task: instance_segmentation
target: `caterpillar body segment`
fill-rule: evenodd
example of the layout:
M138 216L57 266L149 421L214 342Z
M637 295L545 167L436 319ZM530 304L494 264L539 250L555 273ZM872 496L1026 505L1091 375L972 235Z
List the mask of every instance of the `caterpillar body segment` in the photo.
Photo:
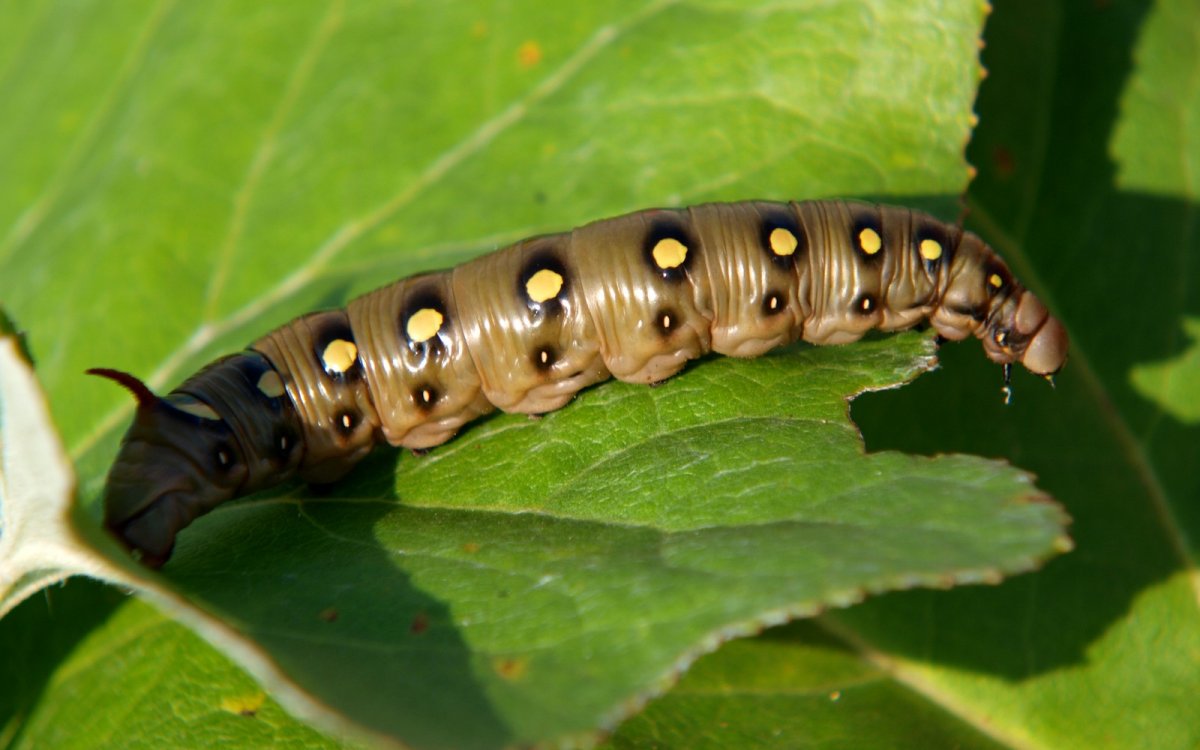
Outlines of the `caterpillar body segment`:
M910 209L844 201L746 202L643 211L586 225L569 232L531 238L445 271L412 276L353 300L346 309L307 314L265 335L244 352L216 361L161 398L124 373L97 370L134 391L139 407L106 485L105 524L151 566L166 561L181 528L222 502L298 476L310 482L331 482L344 474L379 442L422 450L450 439L463 424L494 409L537 414L562 407L578 390L611 376L637 383L659 383L708 351L748 358L800 338L818 345L851 343L870 329L899 330L926 319L947 340L978 336L991 359L1006 366L1018 361L1037 374L1051 376L1065 361L1068 343L1065 329L978 236Z

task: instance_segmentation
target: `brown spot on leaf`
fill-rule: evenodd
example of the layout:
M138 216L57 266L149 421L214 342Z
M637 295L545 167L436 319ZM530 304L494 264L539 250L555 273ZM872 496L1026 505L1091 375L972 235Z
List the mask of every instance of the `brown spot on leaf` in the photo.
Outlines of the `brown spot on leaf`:
M517 56L518 63L522 69L529 69L535 66L542 60L543 52L539 44L535 41L530 40L525 42L518 47Z
M1007 147L1001 146L996 146L993 150L992 156L993 164L998 176L1006 178L1011 176L1015 171L1015 158L1012 152Z
M524 657L505 657L493 659L493 668L500 677L506 680L513 681L521 679L528 669L528 659Z

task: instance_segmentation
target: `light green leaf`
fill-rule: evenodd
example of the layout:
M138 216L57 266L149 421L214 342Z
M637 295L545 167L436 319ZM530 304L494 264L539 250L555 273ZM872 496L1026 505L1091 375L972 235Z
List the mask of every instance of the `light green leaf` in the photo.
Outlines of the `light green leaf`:
M235 747L312 748L355 747L347 742L330 739L288 716L253 680L186 627L172 620L142 601L94 581L77 578L25 602L0 623L0 640L9 652L0 663L0 676L6 689L0 692L0 735L5 747L53 747L59 750L110 748L126 750L222 744Z
M1200 423L1200 318L1184 318L1182 326L1188 341L1187 348L1180 354L1159 362L1150 362L1133 366L1131 373L1131 384L1144 398L1158 404L1167 414L1183 423L1193 425Z
M1116 183L1122 190L1155 194L1195 202L1200 196L1200 151L1195 146L1195 136L1200 130L1200 86L1196 83L1200 70L1200 46L1197 42L1197 29L1200 22L1200 8L1191 0L1159 0L1145 19L1132 53L1136 66L1126 81L1120 101L1121 113L1112 134L1111 155L1117 166Z
M804 622L769 631L760 638L737 641L698 661L671 692L650 704L644 712L624 723L606 748L685 747L696 750L741 747L792 749L798 747L843 748L910 748L919 747L998 748L1004 746L929 699L893 681L885 664L873 664L836 634Z
M130 407L124 393L79 376L87 366L110 365L140 373L159 388L297 314L420 270L449 265L513 239L641 207L719 199L878 196L934 208L949 218L968 173L960 151L970 129L981 4L952 2L817 4L801 1L764 6L731 2L615 2L582 6L352 3L36 3L0 7L0 100L18 103L19 117L0 118L0 157L14 176L0 184L0 295L24 324L80 479L82 506L61 538L101 567L99 574L135 587L245 667L281 705L323 727L349 727L431 747L589 739L635 709L700 652L768 624L895 587L995 580L1061 550L1061 514L1041 501L1028 476L985 459L863 456L843 399L866 388L894 387L928 365L930 339L908 334L843 349L798 349L751 362L705 361L657 390L606 384L537 424L513 416L487 420L419 462L385 452L325 497L297 488L221 508L182 535L178 556L159 577L133 569L97 531L101 480ZM194 654L135 705L174 711L191 683L245 685L179 627L165 628L160 646L131 652L98 635L87 658L130 668L132 680L176 648ZM57 740L62 699L89 716L129 710L129 691L71 691L75 662L56 667L21 739L32 746ZM220 719L156 734L153 723L124 727L133 745L258 744ZM161 615L127 604L114 614L126 632L159 627Z

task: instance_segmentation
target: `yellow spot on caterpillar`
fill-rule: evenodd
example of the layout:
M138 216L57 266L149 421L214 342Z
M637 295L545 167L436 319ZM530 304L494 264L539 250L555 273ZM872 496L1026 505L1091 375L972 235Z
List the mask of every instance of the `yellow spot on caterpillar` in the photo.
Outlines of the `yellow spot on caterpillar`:
M278 373L273 370L269 370L260 377L256 385L259 391L269 398L279 398L284 394L285 388L282 380Z
M1004 346L1007 340L1007 335L1005 331L997 331L994 336L994 340L997 345Z
M778 295L771 295L768 300L768 306L770 310L774 310L778 309L780 302Z
M524 676L528 668L528 658L521 658L510 657L506 658L497 658L493 660L493 668L500 677L506 680L513 681L518 680Z
M433 394L431 390L427 388L423 388L420 393L420 396L423 403L428 404L432 403L433 399Z
M180 394L169 398L169 403L174 407L184 412L196 417L207 420L220 421L221 417L213 408L201 401L191 396Z
M517 54L518 63L522 69L529 69L535 66L542 60L543 52L539 44L535 41L525 41L518 49Z
M861 250L868 255L873 255L879 252L882 247L882 240L879 234L873 228L867 227L860 231L858 238Z
M526 283L526 293L533 302L542 303L554 298L560 293L564 283L563 277L558 273L549 269L541 269L532 275Z
M999 274L993 273L988 277L988 283L993 287L998 289L1003 286L1003 280Z
M675 238L665 238L658 241L652 250L653 259L659 268L665 270L679 267L686 259L688 248Z
M920 255L927 261L936 261L943 255L943 249L941 244L935 240L931 239L925 239L921 241L919 248Z
M406 331L409 339L415 343L424 342L432 338L440 331L444 318L441 312L433 308L423 308L410 316L406 325Z
M663 314L661 320L661 325L663 329L670 329L672 324L672 320L669 314Z
M548 364L550 357L549 353L546 349L539 350L539 359L542 364Z
M790 256L795 252L798 246L798 241L795 235L790 231L781 227L772 230L769 236L769 241L770 247L773 253L778 256Z
M354 424L354 421L352 417L349 413L344 413L341 417L341 423L344 428L348 430L352 428Z
M265 702L265 693L257 692L253 694L222 698L220 705L221 709L232 714L249 717L255 716Z
M861 309L865 312L869 312L873 309L874 305L874 300L870 297L864 297L860 303Z
M357 357L357 347L353 342L341 339L335 339L327 345L322 355L322 363L328 371L339 374L347 372L354 364Z

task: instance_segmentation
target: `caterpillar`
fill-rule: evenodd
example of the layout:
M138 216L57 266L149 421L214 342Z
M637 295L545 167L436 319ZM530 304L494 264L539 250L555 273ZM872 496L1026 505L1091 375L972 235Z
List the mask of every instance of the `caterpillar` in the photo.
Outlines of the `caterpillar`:
M748 358L800 338L818 345L857 341L868 329L899 330L927 320L945 340L979 337L989 358L1004 365L1006 390L1013 361L1049 379L1063 366L1069 345L1065 328L977 235L915 210L847 201L712 203L685 209L651 209L591 223L568 232L530 238L447 270L409 277L352 300L345 309L306 314L262 337L245 350L209 364L165 396L158 396L132 375L108 368L88 370L122 384L135 395L138 409L105 482L105 527L146 564L157 568L169 558L180 530L219 504L295 477L322 484L340 478L380 441L417 450L443 444L465 423L493 409L537 414L562 407L581 389L611 376L630 382L657 384L708 351Z

